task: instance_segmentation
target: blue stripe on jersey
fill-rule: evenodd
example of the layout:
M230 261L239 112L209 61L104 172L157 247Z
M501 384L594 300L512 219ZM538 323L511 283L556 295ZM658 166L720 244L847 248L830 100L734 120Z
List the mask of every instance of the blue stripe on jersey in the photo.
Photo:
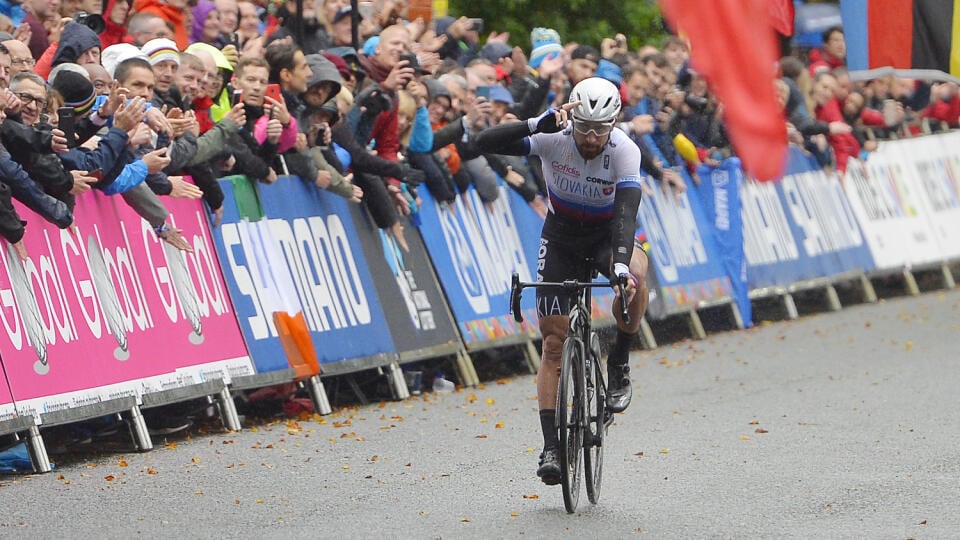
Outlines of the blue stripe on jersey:
M572 204L557 197L550 193L550 201L554 211L561 215L589 221L601 221L610 219L613 215L613 203L600 207L594 207L581 204Z

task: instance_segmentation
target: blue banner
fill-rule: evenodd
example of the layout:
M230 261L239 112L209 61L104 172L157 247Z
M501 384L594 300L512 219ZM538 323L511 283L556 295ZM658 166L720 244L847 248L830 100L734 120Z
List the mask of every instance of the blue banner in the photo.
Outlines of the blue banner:
M531 281L536 261L537 243L542 222L535 225L524 212L514 212L516 194L500 186L500 196L493 203L485 204L471 186L449 206L438 203L425 189L421 190L420 231L465 343L469 347L526 332L536 323L531 311L535 306L533 293L524 295L525 323L518 325L509 313L511 274L517 271L522 281ZM529 215L537 216L528 208Z
M702 164L697 171L700 181L697 189L712 227L714 236L719 248L721 262L731 282L734 298L738 307L745 327L752 327L752 306L750 302L746 260L744 255L740 192L744 179L744 175L739 158L730 158L723 161L719 167L712 167Z
M874 268L874 263L850 204L836 175L814 168L807 157L798 149L792 147L786 177L774 182L748 182L742 190L744 229L744 246L751 288L788 285L798 282L855 271L866 271Z
M671 190L665 192L659 183L644 175L645 191L640 207L639 216L643 231L639 235L640 241L645 241L652 271L649 275L652 294L648 313L651 318L662 318L684 309L695 308L701 302L732 296L731 282L720 262L719 251L708 220L698 197L694 194L693 183L685 171L680 171L688 188L686 192L676 196Z
M281 177L276 184L258 186L265 218L254 223L241 218L233 205L225 204L223 222L213 232L225 277L244 335L258 371L287 368L277 331L269 314L279 308L292 314L301 310L321 366L385 354L394 355L394 345L345 199L318 190L295 177ZM233 200L232 185L221 181L227 202Z

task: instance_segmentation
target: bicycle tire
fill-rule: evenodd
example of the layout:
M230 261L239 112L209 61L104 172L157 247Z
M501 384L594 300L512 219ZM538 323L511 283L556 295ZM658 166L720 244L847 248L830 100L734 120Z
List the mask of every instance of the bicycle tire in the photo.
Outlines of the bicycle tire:
M594 357L595 353L591 352L590 356L584 364L586 368L585 374L587 419L586 426L589 441L585 444L584 459L584 472L587 495L591 504L596 504L599 500L602 481L602 471L604 447L603 442L606 430L606 393L599 362L599 358ZM590 350L599 351L599 345L598 336L594 332L590 339L597 342Z
M561 483L565 508L568 513L573 513L578 505L581 479L582 479L583 437L584 392L582 372L583 360L583 346L580 339L568 336L563 347L561 361L561 376L558 390L556 415L559 430L560 448Z

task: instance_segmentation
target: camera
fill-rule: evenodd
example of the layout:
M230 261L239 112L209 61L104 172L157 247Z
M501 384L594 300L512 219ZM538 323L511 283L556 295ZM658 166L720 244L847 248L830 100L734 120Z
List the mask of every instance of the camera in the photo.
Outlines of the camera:
M392 108L393 104L390 98L378 89L374 88L366 92L357 97L357 103L369 114L376 115Z
M471 28L469 29L479 33L483 33L484 29L484 20L481 18L470 18L469 20L471 24Z
M105 30L106 26L104 18L101 15L93 13L88 13L84 11L78 11L74 17L74 21L78 23L86 26L99 35Z
M693 110L697 112L703 112L707 107L709 102L707 98L688 93L684 94L684 103L688 106Z

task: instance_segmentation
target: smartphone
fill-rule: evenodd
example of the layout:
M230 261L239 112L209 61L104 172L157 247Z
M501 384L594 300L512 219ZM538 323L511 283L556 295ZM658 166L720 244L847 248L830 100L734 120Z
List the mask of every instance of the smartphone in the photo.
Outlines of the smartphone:
M479 86L475 89L477 97L483 97L489 101L491 98L491 86Z
M243 91L240 89L234 89L231 100L231 107L243 102Z
M481 18L470 18L469 20L471 24L471 29L481 34L484 30L484 20Z
M98 169L87 173L87 176L92 177L100 181L103 179L103 171L100 169Z
M63 131L67 140L67 145L70 149L76 146L76 127L75 110L71 107L60 107L57 112L59 119L58 128Z
M280 85L278 84L268 84L265 91L265 96L273 99L279 102L283 102Z

